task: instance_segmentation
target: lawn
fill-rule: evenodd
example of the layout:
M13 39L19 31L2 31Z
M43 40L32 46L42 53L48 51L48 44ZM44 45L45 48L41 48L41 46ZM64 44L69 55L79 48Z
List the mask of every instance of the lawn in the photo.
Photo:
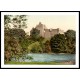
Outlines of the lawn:
M6 66L7 64L12 65L67 65L61 62L16 62L8 61L10 62L5 62Z

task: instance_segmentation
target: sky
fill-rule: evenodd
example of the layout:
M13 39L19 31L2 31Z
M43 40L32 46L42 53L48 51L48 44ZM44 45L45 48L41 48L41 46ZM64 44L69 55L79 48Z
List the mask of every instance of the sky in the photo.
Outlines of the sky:
M25 31L28 32L34 27L40 23L38 22L40 22L45 25L46 25L46 26L48 29L53 28L54 29L59 28L63 30L63 31L67 31L69 29L75 30L76 28L76 16L74 15L30 15L26 18L28 18L27 23L27 29L26 27Z

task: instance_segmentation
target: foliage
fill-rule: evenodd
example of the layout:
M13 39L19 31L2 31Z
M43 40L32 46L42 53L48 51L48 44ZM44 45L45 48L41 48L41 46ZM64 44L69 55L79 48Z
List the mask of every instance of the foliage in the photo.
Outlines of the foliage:
M5 29L9 29L10 27L9 23L11 23L11 15L4 15L4 27Z
M33 28L31 32L31 38L35 41L37 41L40 36L39 35L40 31L38 29L34 28Z
M50 41L47 40L44 45L45 45L45 51L43 52L47 53L50 53L51 51Z
M76 43L74 42L76 42L75 38L76 40L76 32L73 30L69 30L65 32L66 42L66 44L68 48L67 52L71 53L75 53L75 49L76 45L75 47Z
M26 60L27 59L32 60L34 58L30 56L27 56Z
M51 47L52 52L59 53L63 53L61 52L66 53L75 53L75 31L71 30L67 30L69 31L66 31L64 35L62 34L58 34L53 37L52 37L50 41Z
M21 39L25 38L26 33L25 32L23 29L17 29L13 28L9 30L10 34L10 36L13 36L18 38Z
M68 38L71 39L75 39L76 33L74 30L69 30L65 32L65 35L68 40Z
M4 41L4 44L5 44L5 58L7 61L10 60L10 59L14 55L20 54L22 49L17 39L13 37L10 37L10 36L5 36L5 41ZM8 55L7 57L6 55ZM8 56L10 56L8 57Z
M27 19L25 18L28 16L24 15L4 15L4 24L5 28L10 28L11 26L10 27L9 23L13 25L13 28L16 28L18 29L21 28L19 29L23 28L21 29L26 28L27 28L27 24L26 23Z
M4 24L7 24L11 22L10 16L12 15L4 15Z
M5 36L4 39L5 41L4 42L5 46L5 59L10 60L10 58L14 55L21 54L23 50L23 49L20 43L21 42L23 38L25 38L26 33L25 32L23 29L17 29L11 28L13 29L5 29L4 33L5 31L4 36ZM9 59L6 57L10 56ZM8 53L8 56L6 56L7 55Z
M14 17L13 15L12 23L13 23L15 28L26 28L27 27L26 20L27 22L26 15L15 15Z
M42 49L38 41L36 42L35 42L28 46L28 52L37 53L41 53L42 51Z
M57 53L64 52L65 46L64 48L65 42L65 36L62 34L58 34L56 35L53 37L52 37L50 41L52 53L53 52Z

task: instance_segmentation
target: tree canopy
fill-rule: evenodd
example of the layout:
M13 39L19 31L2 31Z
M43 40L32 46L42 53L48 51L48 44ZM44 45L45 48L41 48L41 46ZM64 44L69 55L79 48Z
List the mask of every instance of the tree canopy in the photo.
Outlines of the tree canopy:
M31 32L31 37L33 40L37 40L40 36L39 35L40 31L38 29L34 28L33 28Z
M71 30L69 30L64 33L66 34L58 34L51 38L50 42L51 46L51 48L52 52L59 53L75 53L75 43L76 45L75 36L75 31Z

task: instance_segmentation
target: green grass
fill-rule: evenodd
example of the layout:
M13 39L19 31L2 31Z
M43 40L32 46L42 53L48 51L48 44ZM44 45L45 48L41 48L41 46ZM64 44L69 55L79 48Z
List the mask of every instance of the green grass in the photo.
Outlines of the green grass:
M16 62L8 61L10 62L5 62L6 66L7 64L11 65L9 64L13 65L11 64L15 65L13 64L18 65L22 65L20 64L27 65L37 65L35 64L40 65L61 65L61 63L59 62Z

